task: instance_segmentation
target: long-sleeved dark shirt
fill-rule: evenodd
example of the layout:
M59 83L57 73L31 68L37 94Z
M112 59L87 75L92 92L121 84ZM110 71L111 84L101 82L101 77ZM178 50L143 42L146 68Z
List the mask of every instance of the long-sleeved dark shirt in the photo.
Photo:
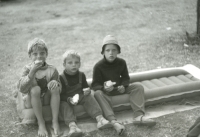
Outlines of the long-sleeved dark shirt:
M122 85L126 88L129 84L130 83L130 79L127 67L126 62L124 59L120 58L117 57L112 63L108 62L105 58L101 59L100 61L96 63L93 69L93 75L92 88L94 91L97 90L101 90L105 92L103 86L104 88L104 82L111 80L112 82L116 82L117 83L113 86L115 87L119 87L118 86ZM116 95L121 93L117 93L118 91L116 90L114 90L110 92L109 95Z

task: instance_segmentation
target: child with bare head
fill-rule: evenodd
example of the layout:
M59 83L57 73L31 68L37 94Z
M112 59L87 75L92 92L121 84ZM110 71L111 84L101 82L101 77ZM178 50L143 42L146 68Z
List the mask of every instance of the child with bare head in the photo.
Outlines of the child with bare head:
M71 50L67 51L63 54L63 62L64 70L62 74L60 75L60 79L62 86L61 98L60 113L64 120L67 126L68 124L70 129L70 130L68 134L69 137L76 136L80 136L82 135L82 131L78 127L76 123L76 116L75 116L73 107L77 105L82 105L86 111L91 117L96 119L97 121L97 128L101 129L109 127L110 125L109 121L108 121L102 116L102 112L100 107L94 98L90 93L91 93L90 89L86 80L86 77L84 73L78 70L80 69L81 63L80 55L75 51Z
M59 135L60 131L58 120L59 107L60 101L60 97L61 85L59 79L59 75L57 69L53 66L46 63L46 59L48 55L48 49L44 40L37 38L34 39L28 43L28 54L31 61L32 62L24 66L22 75L18 83L18 88L21 93L23 93L23 99L25 103L25 107L28 108L33 108L34 113L38 122L39 129L38 132L38 136L40 137L44 137L48 136L48 133L45 125L45 121L42 112L42 106L50 104L52 112L52 127L54 130L55 135Z

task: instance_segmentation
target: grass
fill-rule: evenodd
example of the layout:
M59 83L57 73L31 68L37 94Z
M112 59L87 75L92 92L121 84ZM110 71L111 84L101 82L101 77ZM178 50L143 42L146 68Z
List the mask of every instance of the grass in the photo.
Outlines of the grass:
M188 130L192 121L193 123L195 117L196 119L199 114L199 109L195 109L197 110L192 110L184 112L179 112L175 114L171 114L154 119L158 122L156 126L151 128L147 127L139 127L130 125L126 125L127 132L126 133L124 136L125 137L182 137L186 136ZM107 131L100 132L102 131L95 131L91 133L90 132L90 136L95 137L114 137L118 135L113 131L107 130ZM184 124L187 123L188 121L188 124Z
M121 0L112 1L106 0L97 1L93 0L37 0L33 1L29 0L8 0L0 3L0 81L0 105L1 109L0 114L1 119L0 126L0 132L2 137L6 136L15 137L31 137L36 135L37 131L37 127L32 125L22 126L24 125L17 125L20 121L16 111L15 101L12 96L12 92L16 89L16 84L21 74L22 67L29 62L27 51L27 45L28 41L36 37L42 38L47 42L49 49L49 53L48 62L56 66L59 72L62 72L62 55L66 49L74 49L80 52L82 57L82 65L81 70L85 72L87 78L92 78L92 68L97 61L102 58L101 53L101 45L103 37L108 34L116 35L123 52L119 56L124 58L127 61L129 72L139 72L158 68L177 67L188 64L192 64L200 68L199 59L200 59L199 52L200 54L199 46L194 46L184 47L185 39L185 32L193 33L196 29L196 0L181 0L177 1L171 0L142 0L138 1L128 0L125 1ZM194 121L199 113L199 109L195 109L187 112L173 114L157 118L158 124L156 127L150 129L146 127L135 127L127 124L127 136L144 137L160 137L164 135L166 137L183 137L186 133L188 128ZM89 134L89 136L101 137L106 136L112 137L116 136L114 131L109 129L104 131L96 131Z

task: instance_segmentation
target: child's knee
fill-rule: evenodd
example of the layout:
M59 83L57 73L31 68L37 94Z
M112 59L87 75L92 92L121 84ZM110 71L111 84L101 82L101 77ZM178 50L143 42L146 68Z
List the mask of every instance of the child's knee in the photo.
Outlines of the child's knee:
M30 95L27 95L23 97L24 104L25 108L32 108L31 99Z
M131 90L132 88L137 90L140 91L144 91L144 87L140 84L131 84L130 87L131 85Z
M94 99L94 96L90 94L91 95L84 96L85 99L88 100Z
M136 87L139 89L137 90L143 91L144 89L142 85L141 84L137 84Z
M101 94L103 94L101 90L98 90L94 92L94 97L101 96L103 95Z
M36 86L32 88L30 92L31 96L31 97L36 96L40 96L41 92L41 88L38 86Z
M144 95L144 89L142 85L138 84L131 84L128 88L126 92L126 93L132 95L130 96L135 96L136 94L140 94Z
M60 103L60 108L63 109L71 107L70 106L68 102L62 101Z
M53 88L55 89L50 90L51 95L59 95L60 93L60 88L58 87Z

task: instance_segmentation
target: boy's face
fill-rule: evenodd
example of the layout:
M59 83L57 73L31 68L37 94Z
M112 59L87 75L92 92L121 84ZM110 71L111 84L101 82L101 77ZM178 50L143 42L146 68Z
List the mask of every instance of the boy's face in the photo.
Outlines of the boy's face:
M44 62L45 62L47 57L47 53L45 49L41 48L33 48L33 52L31 52L30 57L32 61L41 60Z
M76 73L79 69L81 64L79 59L80 58L76 57L69 56L69 58L68 56L63 64L64 67L67 72L67 73L71 75L76 74Z
M112 62L116 59L117 55L119 52L117 46L113 44L107 44L105 47L104 52L105 53L103 53L105 57L108 62Z

